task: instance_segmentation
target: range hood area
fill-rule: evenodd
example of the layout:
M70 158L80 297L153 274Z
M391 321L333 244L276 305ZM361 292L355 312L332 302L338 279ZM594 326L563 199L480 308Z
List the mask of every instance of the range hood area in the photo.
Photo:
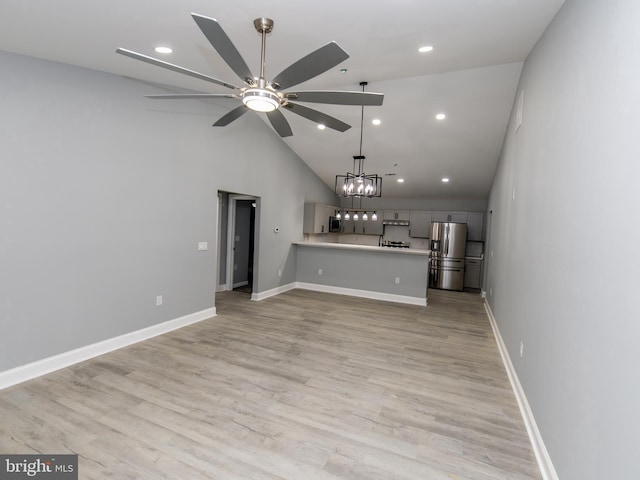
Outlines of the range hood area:
M400 226L409 226L410 224L409 220L393 219L383 219L383 225Z

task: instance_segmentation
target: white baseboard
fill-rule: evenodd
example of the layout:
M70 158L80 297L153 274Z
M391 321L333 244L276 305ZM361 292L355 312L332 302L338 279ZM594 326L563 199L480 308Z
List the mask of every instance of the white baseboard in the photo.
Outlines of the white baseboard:
M353 289L347 288L300 282L295 282L296 288L335 294L352 296L377 300L408 304L423 306L427 306L427 299L415 297L371 291Z
M207 309L119 336L89 345L18 367L0 373L0 390L55 371L139 342L207 319L216 316L216 308Z
M256 293L252 293L251 300L258 301L283 293L296 288L322 292L386 301L423 306L427 306L427 299L407 296L346 288L301 282L293 282L267 291Z
M262 292L256 293L252 293L251 300L256 301L260 301L270 297L275 296L293 289L296 288L296 281L288 284L281 286Z
M543 480L559 480L537 425L524 391L521 385L505 344L498 329L497 323L489 304L485 300L485 307L498 347L501 356L518 403L519 408L524 421L525 425Z

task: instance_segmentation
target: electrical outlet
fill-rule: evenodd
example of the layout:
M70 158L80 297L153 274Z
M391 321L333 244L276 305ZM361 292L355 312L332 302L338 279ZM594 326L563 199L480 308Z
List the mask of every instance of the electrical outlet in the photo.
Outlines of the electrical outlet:
M516 191L514 188L512 191L512 200L515 200L516 198Z
M278 271L278 276L281 277L282 275L282 271L280 268Z
M163 303L163 299L162 295L158 295L157 297L156 295L156 306L161 306Z
M208 249L208 242L198 242L198 251L207 251Z
M493 296L493 290L494 289L490 288L489 295L492 296Z
M323 275L323 269L321 268L319 269L318 270L318 275L321 276Z
M521 359L523 356L524 345L523 342L520 342L520 348L519 352Z
M395 280L395 284L399 284L400 282L400 277L396 277Z

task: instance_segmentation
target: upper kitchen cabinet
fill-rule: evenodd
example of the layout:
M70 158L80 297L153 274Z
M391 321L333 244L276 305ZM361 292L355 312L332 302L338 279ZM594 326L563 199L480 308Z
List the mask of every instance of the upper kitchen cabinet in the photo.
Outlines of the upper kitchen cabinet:
M410 211L406 210L383 210L383 221L410 221Z
M484 227L484 213L480 212L468 212L467 227L468 231L467 238L470 241L483 241Z
M416 238L429 238L430 234L430 226L432 219L432 212L428 211L410 211L410 219L409 236Z
M343 229L343 233L350 234L383 235L383 223L379 219L376 221L372 221L369 213L369 219L365 221L362 218L362 212L360 211L358 220L353 220L353 216L348 220L342 220Z
M369 235L383 235L383 222L379 219L373 222L369 216L369 220L363 222L363 233Z
M317 204L305 203L304 208L303 233L308 234L312 234L329 233L329 223L330 217L334 216L336 211L336 207L327 205Z
M463 223L467 223L468 212L456 212L440 211L432 212L431 222L444 222Z
M470 241L483 241L484 215L482 212L449 212L440 211L436 212L431 212L431 222L442 222L465 223L467 224L468 231L467 238Z

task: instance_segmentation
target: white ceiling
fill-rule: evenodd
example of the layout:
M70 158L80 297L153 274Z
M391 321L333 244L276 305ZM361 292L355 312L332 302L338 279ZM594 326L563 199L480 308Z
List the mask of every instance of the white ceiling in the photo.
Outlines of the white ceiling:
M227 89L113 53L118 46L160 58L152 49L159 44L171 45L175 53L161 59L238 85L240 81L213 49L190 16L191 11L217 19L256 75L260 61L260 36L253 27L253 18L268 16L276 21L273 32L268 36L265 77L271 78L292 63L330 41L336 41L351 57L337 67L292 89L297 90L327 89L360 90L360 81L368 81L367 91L385 93L383 106L364 108L363 154L367 173L395 173L406 180L403 185L384 175L383 197L452 198L486 198L497 162L523 62L564 0L397 0L391 1L351 0L240 2L212 0L112 0L105 2L82 0L1 0L0 5L0 49L207 93L230 93ZM359 154L360 130L360 107L306 104L354 126L345 133L317 129L314 123L286 112L295 136L283 139L332 188L336 175L351 171L353 155ZM237 99L206 100L234 109ZM246 120L242 117L224 129L241 130ZM436 48L430 53L418 54L417 47L429 44ZM447 113L445 121L434 120L437 112ZM373 117L383 120L377 128L369 122ZM452 180L446 185L439 180L445 175ZM167 100L167 102L190 102L199 100ZM212 123L220 116L212 113Z

